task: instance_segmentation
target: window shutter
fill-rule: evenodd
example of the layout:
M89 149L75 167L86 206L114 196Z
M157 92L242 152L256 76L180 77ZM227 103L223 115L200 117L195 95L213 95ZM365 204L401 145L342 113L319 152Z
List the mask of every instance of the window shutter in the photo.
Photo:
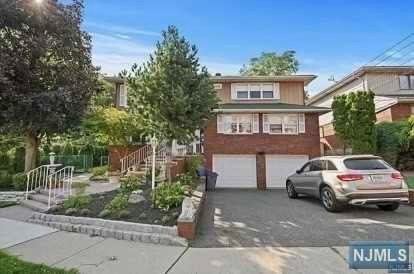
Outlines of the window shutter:
M299 125L299 133L305 133L305 114L302 113L298 115Z
M220 114L218 115L217 116L217 133L224 133L224 129L223 118L221 114Z
M231 99L237 99L237 89L236 91L237 84L233 84L235 83L231 84Z
M253 114L253 133L259 133L259 114Z
M268 133L270 132L269 123L268 115L267 114L263 114L263 133Z
M280 86L279 82L275 82L277 83L274 83L274 99L280 99Z

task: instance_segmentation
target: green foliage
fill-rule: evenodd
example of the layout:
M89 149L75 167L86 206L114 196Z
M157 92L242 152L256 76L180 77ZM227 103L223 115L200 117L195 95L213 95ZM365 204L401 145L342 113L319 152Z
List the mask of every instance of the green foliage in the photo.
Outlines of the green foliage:
M43 264L36 264L23 261L14 256L8 254L0 250L0 273L5 274L17 274L21 273L40 274L75 274L79 273L76 269L67 270L61 269L47 266Z
M111 211L107 209L105 209L101 211L98 215L99 218L103 218L108 217L111 213Z
M108 166L98 166L100 167L96 167L92 168L92 172L93 176L105 176L108 170Z
M148 182L152 180L152 168L149 168L146 173L145 176L146 181ZM155 178L157 179L161 172L160 168L158 167L156 167L155 170Z
M386 161L395 167L397 167L398 165L399 152L408 150L409 144L409 133L410 127L408 121L399 121L397 122L384 122L376 125L377 135L377 151L378 155L382 156Z
M24 173L16 173L18 174L14 174L12 178L14 189L20 191L26 190L27 186L26 182L27 178L26 174Z
M240 72L243 76L265 76L288 75L293 74L298 71L299 63L295 56L296 52L291 50L288 50L279 55L275 52L264 52L258 57L251 58L248 67L244 65Z
M100 84L100 89L94 95L91 99L91 111L93 111L97 108L103 107L105 108L113 106L114 102L114 89L113 85L109 82L102 78L98 80Z
M86 195L74 195L76 196L71 196L66 200L65 200L63 205L65 209L73 208L76 209L82 209L88 207L92 200L90 196Z
M120 189L120 193L126 194L130 194L133 191L138 190L141 186L141 178L136 176L128 176L126 180L122 182L121 181Z
M13 188L13 178L11 174L10 174L5 170L0 170L0 189L9 189Z
M131 144L131 138L140 140L142 133L140 129L140 123L137 117L132 115L125 111L113 107L105 108L99 107L89 114L83 122L82 127L85 133L95 137L100 144L119 145L126 145Z
M375 124L376 118L375 114L374 93L370 92L359 91L359 92L347 94L335 97L332 105L334 121L333 122L336 134L343 140L346 145L350 145L354 154L369 153L375 153L376 147L376 133Z
M110 203L105 206L105 209L109 210L111 213L118 212L127 208L129 195L123 193L119 193L112 199Z
M407 176L405 179L405 180L407 184L410 189L414 189L414 176Z
M178 183L179 183L184 186L190 186L191 188L195 186L195 177L190 175L189 173L186 173L178 175L176 179L174 180Z
M125 218L129 217L130 215L130 211L125 209L124 210L120 210L117 214L118 218L122 219Z
M10 0L6 5L2 4L0 31L0 133L9 132L24 135L27 146L26 154L28 161L25 167L26 172L36 165L39 138L56 133L61 133L78 126L87 109L90 98L95 92L98 87L97 76L97 69L92 65L91 50L91 36L81 29L83 6L82 1L75 0L64 3L57 1L46 0L40 5L33 5L33 1L26 1Z
M181 205L183 200L185 196L185 187L179 183L167 184L169 183L163 183L158 186L152 193L152 200L154 207L164 210L168 210L171 208L177 207Z
M193 156L189 158L186 159L185 164L185 172L187 173L194 178L197 177L197 170L201 167L203 163L203 159L202 156L196 155L198 156Z
M206 68L200 66L197 54L197 48L180 35L178 29L173 26L169 26L167 31L162 32L162 40L156 44L155 52L150 56L149 61L140 67L135 64L132 68L132 72L127 76L124 71L123 75L127 77L128 87L128 99L129 111L135 116L140 118L146 136L154 136L161 140L176 140L180 143L185 143L194 139L196 130L204 127L209 119L214 114L210 111L217 105L218 100Z

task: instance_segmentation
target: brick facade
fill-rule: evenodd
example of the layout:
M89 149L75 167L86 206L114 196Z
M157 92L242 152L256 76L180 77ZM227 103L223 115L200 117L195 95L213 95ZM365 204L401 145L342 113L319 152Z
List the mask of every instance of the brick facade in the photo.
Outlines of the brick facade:
M307 155L311 158L320 156L320 142L318 113L305 114L305 123L306 133L295 135L273 135L262 133L262 114L259 115L259 133L248 135L241 135L223 134L217 133L217 119L214 118L210 120L204 132L204 152L207 168L212 170L212 162L213 154L251 154L256 155L257 185L259 189L265 189L266 185L265 158L266 154L274 154Z

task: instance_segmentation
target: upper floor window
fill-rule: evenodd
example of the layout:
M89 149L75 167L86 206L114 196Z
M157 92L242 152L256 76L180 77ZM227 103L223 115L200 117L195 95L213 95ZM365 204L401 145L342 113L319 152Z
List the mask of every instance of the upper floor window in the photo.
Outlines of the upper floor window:
M119 85L119 89L118 104L121 107L127 107L127 89L124 84L120 84L122 85Z
M303 114L263 114L263 132L271 134L296 134L305 132L305 120Z
M280 99L279 83L233 83L232 86L231 96L233 100L250 100L271 99Z
M400 89L403 90L414 89L414 75L400 75L399 77L399 81Z
M234 134L250 134L259 132L258 127L258 114L218 114L217 117L217 133Z

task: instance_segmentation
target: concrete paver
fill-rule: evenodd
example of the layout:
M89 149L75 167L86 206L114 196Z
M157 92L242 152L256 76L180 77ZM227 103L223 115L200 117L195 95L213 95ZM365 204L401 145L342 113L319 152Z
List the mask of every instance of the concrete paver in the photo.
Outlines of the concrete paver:
M0 249L7 248L42 236L58 231L48 227L32 224L22 222L10 219L0 218Z
M284 190L270 190L266 191L248 190L235 190L219 190L209 193L198 228L198 237L193 246L198 247L248 247L283 246L300 247L307 246L324 247L348 245L350 240L409 240L414 245L414 211L412 206L402 206L394 212L387 212L380 210L374 206L366 207L350 207L339 213L330 213L323 208L318 200L310 197L302 197L293 200L288 198Z

